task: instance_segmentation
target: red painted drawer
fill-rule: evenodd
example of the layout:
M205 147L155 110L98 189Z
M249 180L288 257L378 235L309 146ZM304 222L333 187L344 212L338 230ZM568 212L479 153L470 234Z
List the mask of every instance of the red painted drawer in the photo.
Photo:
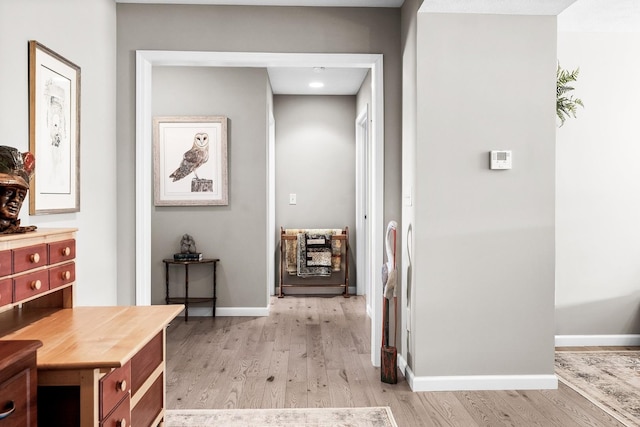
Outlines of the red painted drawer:
M15 408L14 412L8 417L0 421L1 425L14 426L26 426L35 425L29 421L29 414L31 399L29 385L30 387L29 369L24 369L5 382L0 383L0 410L5 411L7 406Z
M13 278L14 290L14 302L17 302L38 294L45 292L49 290L49 275L47 269L35 272L26 274Z
M158 366L163 362L163 357L164 353L163 348L163 333L159 333L135 355L133 357L131 361L131 369L132 381L131 385L132 395L134 395Z
M4 306L13 302L13 282L11 278L0 280L0 306Z
M53 267L49 269L49 277L50 289L53 289L75 281L75 263L71 262L59 266Z
M0 251L0 276L6 276L12 274L12 254L10 250Z
M162 412L164 402L163 375L159 375L157 379L140 399L136 405L132 410L131 416L132 426L151 426L156 417Z
M47 252L47 244L39 244L13 250L13 270L14 274L26 271L38 267L48 265Z
M49 263L54 264L74 259L76 255L76 243L74 239L57 242L53 242L48 245L49 251Z
M109 414L107 418L100 422L100 427L129 427L131 423L130 396L129 395Z
M99 383L100 401L100 419L104 418L124 397L129 395L129 393L131 382L131 373L130 362L121 367L114 370L101 379Z

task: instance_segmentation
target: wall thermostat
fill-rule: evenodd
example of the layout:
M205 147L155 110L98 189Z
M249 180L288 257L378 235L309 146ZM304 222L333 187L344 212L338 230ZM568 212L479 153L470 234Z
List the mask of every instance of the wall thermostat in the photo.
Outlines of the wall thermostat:
M508 150L492 150L490 153L490 168L493 170L497 170L512 169L512 151Z

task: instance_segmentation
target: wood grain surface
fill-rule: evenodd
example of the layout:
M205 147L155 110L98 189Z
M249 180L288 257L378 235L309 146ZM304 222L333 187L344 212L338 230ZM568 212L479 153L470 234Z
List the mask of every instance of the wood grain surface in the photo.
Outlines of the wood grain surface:
M617 427L621 424L567 386L560 384L558 390L522 391L412 392L403 376L399 372L397 385L380 382L380 370L370 365L370 322L366 314L364 296L345 299L341 297L315 298L290 296L284 299L272 298L269 317L242 317L192 318L188 323L176 321L169 326L167 333L167 409L226 408L335 407L390 406L399 426L493 426L526 426L566 426Z
M152 338L158 334L183 309L181 305L155 306L81 307L55 310L25 310L24 314L16 310L5 314L1 322L3 327L14 331L2 335L1 340L39 340L44 344L38 351L37 360L38 370L101 368L114 368L122 366ZM12 324L23 325L21 329L13 330Z

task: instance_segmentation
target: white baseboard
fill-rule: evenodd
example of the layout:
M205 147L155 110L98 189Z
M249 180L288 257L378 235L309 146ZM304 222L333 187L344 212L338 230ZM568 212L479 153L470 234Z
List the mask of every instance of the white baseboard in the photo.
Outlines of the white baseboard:
M556 375L482 375L460 376L432 376L416 377L404 358L400 354L398 357L398 366L403 372L412 391L416 392L478 390L527 390L558 389L558 381Z
M232 316L243 317L264 317L269 315L269 307L216 307L216 317L228 317ZM189 317L212 317L212 307L189 307ZM180 316L184 317L184 309Z
M570 347L593 346L640 346L640 334L626 334L622 335L555 335L555 347Z
M408 374L407 379L413 392L436 391L453 391L472 390L476 391L485 390L531 390L554 389L558 389L558 381L556 375L481 375L459 376L435 376L415 377L408 366L407 369Z
M405 372L408 367L407 363L402 354L398 354L397 359L397 364L400 371L406 376Z

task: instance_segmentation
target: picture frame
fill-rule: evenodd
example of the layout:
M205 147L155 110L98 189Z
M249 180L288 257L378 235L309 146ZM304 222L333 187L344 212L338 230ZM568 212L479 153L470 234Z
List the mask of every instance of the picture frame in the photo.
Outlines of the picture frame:
M154 183L154 206L191 206L228 205L228 170L227 147L227 116L161 116L153 118Z
M34 156L36 160L35 172L30 182L29 201L29 215L68 213L80 212L80 128L81 68L52 50L34 40L30 40L28 44L29 59L29 150Z

